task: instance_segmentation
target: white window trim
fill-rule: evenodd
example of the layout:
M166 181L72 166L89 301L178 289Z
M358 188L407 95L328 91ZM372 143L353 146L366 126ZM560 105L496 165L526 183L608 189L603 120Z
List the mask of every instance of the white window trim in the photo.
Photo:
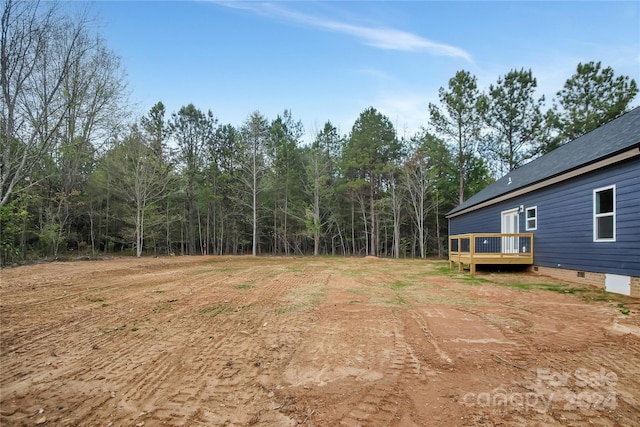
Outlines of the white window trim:
M533 231L537 230L537 206L533 206L525 208L525 230L528 231ZM535 215L533 218L529 218L528 215L528 211L531 210L535 210ZM530 228L528 223L530 219L535 220L535 227Z
M593 242L616 242L616 221L617 206L616 198L616 188L615 184L604 187L598 188L593 190ZM609 189L613 189L613 212L609 213L601 214L596 214L596 194ZM613 218L613 238L597 238L597 219L601 217L606 217L611 215Z

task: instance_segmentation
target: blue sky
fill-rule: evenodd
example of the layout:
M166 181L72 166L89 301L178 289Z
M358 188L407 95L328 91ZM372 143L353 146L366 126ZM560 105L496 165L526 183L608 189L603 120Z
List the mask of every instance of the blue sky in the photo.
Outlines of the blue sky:
M288 108L305 126L307 143L328 119L346 135L359 114L370 105L377 108L395 124L399 134L410 136L420 127L428 124L428 102L438 103L438 91L458 70L465 69L477 76L479 85L483 90L511 69L531 68L538 81L539 95L545 95L549 105L551 98L574 72L578 62L601 61L620 74L628 75L640 83L640 1L607 2L425 1L282 1L278 2L158 1L100 1L89 4L100 23L100 31L110 48L120 55L128 76L129 89L138 115L144 114L158 101L162 101L170 114L189 102L204 111L211 109L220 122L239 126L256 109L271 120Z

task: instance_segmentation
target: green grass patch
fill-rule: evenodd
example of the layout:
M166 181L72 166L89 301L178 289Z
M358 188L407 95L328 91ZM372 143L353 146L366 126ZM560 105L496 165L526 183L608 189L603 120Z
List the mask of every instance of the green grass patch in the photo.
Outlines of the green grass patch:
M154 290L153 292L158 294L162 294L166 292L167 291L161 290Z
M104 303L100 305L102 306L100 307L106 307L109 305L105 303Z
M172 309L172 307L168 305L160 305L162 306L158 306L152 309L152 311L154 314L158 314L167 311L171 311Z
M360 270L344 270L339 273L343 277L362 277L370 273L368 271Z
M394 299L386 301L390 304L395 305L408 305L408 303L403 296L401 292L407 288L414 285L414 282L402 281L396 281L389 286L394 293Z
M233 311L233 307L229 304L219 304L217 305L200 309L198 312L201 315L206 315L213 318L213 317Z
M340 260L344 258L344 255L335 254L331 254L327 253L328 254L321 254L317 257L314 256L315 259L327 259L329 260L340 259Z
M109 334L113 332L122 331L126 330L127 329L127 325L125 324L120 326L112 328L99 328L98 330L104 334Z
M103 298L95 297L87 297L87 300L90 302L103 302L104 300Z
M556 292L561 293L574 294L588 292L591 290L572 287L568 285L564 284L540 283L506 283L502 284L498 283L499 286L503 286L513 288L524 290L544 290Z
M234 287L237 289L250 289L254 287L252 284L241 284Z
M519 283L507 283L503 284L498 284L501 286L519 289L522 290L526 290L537 289L541 288L539 284Z
M624 305L627 301L626 296L621 294L613 293L605 291L607 290L596 288L589 288L583 293L583 298L586 301L603 301L616 303Z
M294 302L290 304L278 307L273 310L276 315L284 314L292 312L302 311L310 309L314 307L318 306L324 297L324 293L321 289L317 289L317 290L303 294L296 294L292 295L292 300L299 302Z
M396 293L394 299L388 301L389 304L394 305L408 305L407 301L401 296Z
M630 315L631 312L630 309L626 308L624 303L620 303L617 305L620 310L620 312L624 315Z
M405 281L396 281L390 285L391 289L394 290L394 291L403 289L407 287L413 286L416 283Z
M473 275L466 275L462 278L462 282L465 284L472 285L476 285L489 283L493 283L491 280Z
M206 261L207 264L216 264L221 263L228 262L228 260L224 258L213 258L211 259Z
M428 275L440 275L449 276L453 275L457 273L457 269L452 270L448 261L442 262L434 262L429 265L433 268L423 274Z
M278 307L274 309L274 313L279 315L288 313L298 311L305 307L304 305L300 304L294 304L286 306Z
M284 314L292 312L310 310L318 306L324 299L326 295L326 285L300 283L297 287L291 290L283 301L281 305L274 308L273 311L276 314Z
M595 290L593 291L582 295L583 300L588 301L599 301L603 302L610 301L611 297L611 294L603 290Z

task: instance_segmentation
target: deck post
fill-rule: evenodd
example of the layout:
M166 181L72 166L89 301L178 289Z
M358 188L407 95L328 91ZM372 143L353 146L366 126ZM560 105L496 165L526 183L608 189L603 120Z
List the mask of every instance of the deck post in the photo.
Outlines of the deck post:
M474 276L476 271L474 259L475 249L475 235L471 234L469 238L469 246L470 268L470 274Z

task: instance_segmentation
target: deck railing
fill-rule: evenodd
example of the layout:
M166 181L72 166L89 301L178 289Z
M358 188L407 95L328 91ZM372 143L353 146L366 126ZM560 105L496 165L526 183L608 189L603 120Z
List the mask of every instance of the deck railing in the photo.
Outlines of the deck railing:
M512 234L494 233L475 233L449 236L449 259L451 268L457 262L461 271L464 265L469 263L471 274L475 274L475 266L481 264L533 264L534 242L533 233L516 233Z

